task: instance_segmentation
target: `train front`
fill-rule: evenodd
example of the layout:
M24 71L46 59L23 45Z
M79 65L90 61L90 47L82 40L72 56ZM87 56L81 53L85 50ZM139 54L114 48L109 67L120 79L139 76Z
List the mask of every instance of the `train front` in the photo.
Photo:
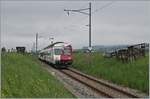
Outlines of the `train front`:
M72 58L72 49L71 45L67 45L69 46L64 46L63 50L61 51L63 51L61 55L61 59L60 57L61 60L61 63L67 65L71 65L73 61Z
M56 62L57 65L61 65L61 67L65 67L64 66L66 67L72 64L73 63L72 54L72 46L70 45L65 45L61 48L60 57L59 55L60 58L59 59L61 60L57 61Z

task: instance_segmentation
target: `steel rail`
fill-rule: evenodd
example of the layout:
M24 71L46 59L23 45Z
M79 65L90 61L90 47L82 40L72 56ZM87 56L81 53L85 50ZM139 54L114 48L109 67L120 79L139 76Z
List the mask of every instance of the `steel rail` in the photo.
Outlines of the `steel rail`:
M97 92L104 97L109 98L115 98L110 95L104 92L103 91L96 88L87 83L86 83L83 81L77 78L76 78L63 70L61 70L61 72L74 79L85 85L90 88Z
M121 92L122 93L123 93L133 98L137 98L141 97L132 93L130 93L117 87L115 87L107 83L101 81L93 77L82 73L74 69L70 68L67 69L75 73L79 73L78 74L83 76L96 82L104 85L105 86L110 87L110 88Z
M139 98L140 96L134 94L121 89L117 87L115 87L109 84L99 80L93 77L80 72L74 69L70 68L67 69L67 70L72 72L76 74L77 75L81 76L92 81L102 85L110 89L122 94L128 97L135 98ZM105 96L109 97L110 98L114 98L112 97L117 98L113 96L112 96L105 92L96 88L92 88L94 87L92 86L86 82L84 82L84 81L72 76L72 75L68 73L64 70L61 70L62 72L71 77L74 79L78 80L80 82L88 86L89 87L93 87L91 88L99 92L100 92Z

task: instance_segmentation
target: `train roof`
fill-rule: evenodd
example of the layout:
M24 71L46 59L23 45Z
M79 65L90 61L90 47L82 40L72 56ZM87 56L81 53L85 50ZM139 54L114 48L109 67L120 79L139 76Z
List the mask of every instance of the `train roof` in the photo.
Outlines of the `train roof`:
M47 46L48 47L43 48L45 49L53 47L57 45L57 46L61 46L65 44L69 45L67 44L69 43L61 42L56 42L52 44Z

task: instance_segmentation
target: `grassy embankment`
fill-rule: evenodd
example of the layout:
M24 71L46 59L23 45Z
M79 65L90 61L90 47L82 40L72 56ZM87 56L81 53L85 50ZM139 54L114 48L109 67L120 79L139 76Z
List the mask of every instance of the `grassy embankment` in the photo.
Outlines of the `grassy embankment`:
M20 97L18 98L25 97L25 98L28 97L34 98L33 97L37 98L40 97L40 98L45 97L53 98L62 97L67 98L67 97L71 98L74 97L71 93L67 91L61 83L55 78L42 68L37 59L37 58L34 57L30 55L25 55L13 53L8 53L10 54L4 53L1 58L2 60L1 69L2 67L2 90L1 97Z
M110 81L114 83L120 84L124 86L126 86L140 90L144 92L148 93L149 87L149 57L147 53L147 56L145 58L141 58L135 61L127 63L122 63L122 62L117 60L114 58L105 58L99 53L92 53L91 57L89 58L93 61L91 61L91 67L89 64L90 62L88 56L84 53L75 53L74 56L74 60L73 67L87 74L89 74L98 78L102 78Z

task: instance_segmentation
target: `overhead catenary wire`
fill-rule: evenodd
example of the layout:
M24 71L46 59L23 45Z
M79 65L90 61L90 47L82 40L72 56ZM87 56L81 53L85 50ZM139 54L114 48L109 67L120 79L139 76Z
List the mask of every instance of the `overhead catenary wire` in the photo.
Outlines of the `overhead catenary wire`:
M68 14L69 17L69 12L76 12L84 14L89 16L89 48L91 48L91 3L90 1L89 6L88 8L78 9L74 10L70 9L64 9L64 12L65 10ZM87 12L82 12L84 11L89 11Z
M64 30L66 30L66 29L71 31L77 29L77 26L79 26L79 27L83 26L83 24L80 26L78 25L80 24L76 24L75 25L76 21L74 22L70 22L69 20L69 24L63 27ZM81 9L79 10L83 10L87 9L87 5L86 2L83 6L82 4L82 8L86 8L85 9ZM86 21L84 19L86 18L84 17L76 19L78 20L82 20L80 22ZM67 16L68 16L74 12L67 12ZM71 26L71 30L70 28ZM86 15L86 17L87 17L87 16Z
M100 10L101 10L109 6L115 2L116 1L111 1L113 2L108 3L97 9L92 12L92 14L99 11Z
M115 2L117 1L112 1L108 3L93 11L92 14L94 14L94 13L99 11L111 5ZM80 23L81 23L88 19L86 15L85 17L79 19L81 20ZM71 25L73 24L68 25L72 27ZM87 26L87 24L84 25ZM77 24L76 23L76 25L77 25Z
M87 15L91 14L89 13L84 12L82 11L89 10L91 8L87 8L87 7L83 9L72 10L68 10L64 9L64 11L66 11L69 17L70 12L77 12ZM90 13L94 14L95 12L99 12L98 11L103 9L109 6L115 2L116 1L111 1L113 2L108 3L97 9ZM88 25L84 25L90 27L89 23ZM84 17L84 21L86 19L88 19ZM79 21L82 22L83 22L83 20ZM91 46L91 44L88 45Z
M80 27L82 26L87 27L88 26L89 28L89 24L86 24L84 21L88 19L86 15L85 17L80 18L81 22L80 20L81 25L79 26L78 24L74 24L74 26L76 26ZM97 12L113 4L115 1L112 1L108 3L95 10L92 12L90 13L95 14L95 12ZM86 7L83 9L78 9L77 11L80 13L79 11L88 10L88 8ZM67 27L70 31L69 27L72 27L72 24L68 24L70 25L64 27L64 29L67 29ZM76 10L70 10L69 12L68 10L68 14L69 16L70 12L73 12L71 11L76 12ZM73 27L71 30L74 28L75 30L75 27ZM83 28L79 28L81 29ZM64 11L65 11L65 10L64 9ZM86 14L87 14L87 13L86 12ZM72 22L71 21L71 23L72 23ZM83 22L84 22L84 23L83 24ZM78 27L76 27L76 28L77 28Z

